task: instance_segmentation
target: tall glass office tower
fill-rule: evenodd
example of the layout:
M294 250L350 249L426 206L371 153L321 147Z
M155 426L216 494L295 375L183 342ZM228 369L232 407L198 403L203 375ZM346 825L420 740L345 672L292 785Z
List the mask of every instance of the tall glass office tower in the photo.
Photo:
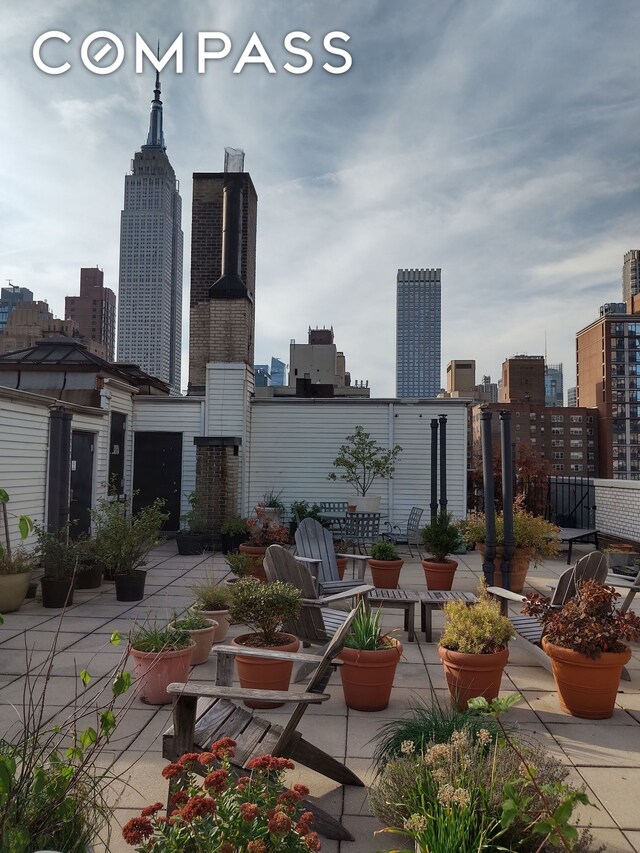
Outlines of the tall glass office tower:
M397 275L396 396L400 398L415 398L436 397L441 389L441 269L406 269L399 270Z

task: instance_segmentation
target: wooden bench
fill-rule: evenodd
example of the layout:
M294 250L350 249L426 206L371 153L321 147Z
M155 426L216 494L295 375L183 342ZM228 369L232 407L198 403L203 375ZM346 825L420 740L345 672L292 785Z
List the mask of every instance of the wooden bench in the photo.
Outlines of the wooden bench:
M368 593L368 600L370 605L374 607L379 606L404 610L404 629L408 634L409 643L415 641L415 606L418 601L418 592L411 590L377 588Z
M477 600L474 593L458 591L440 591L434 590L419 592L418 594L421 610L421 630L424 631L426 642L432 642L432 614L434 609L440 609L447 603L451 601L464 601L470 605Z

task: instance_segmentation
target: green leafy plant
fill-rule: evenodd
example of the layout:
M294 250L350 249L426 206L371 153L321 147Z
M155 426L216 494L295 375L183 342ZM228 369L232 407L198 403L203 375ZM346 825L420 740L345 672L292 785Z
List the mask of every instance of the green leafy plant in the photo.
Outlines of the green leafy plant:
M386 541L380 541L373 544L370 557L375 560L384 561L396 561L401 559L398 551L396 547L392 542Z
M513 522L515 546L519 548L530 548L533 552L533 559L538 562L546 557L555 557L559 552L561 543L559 537L559 528L555 525L541 517L528 512L523 507L522 500L520 496L514 501ZM459 526L463 537L468 547L472 547L478 543L484 543L486 539L486 522L484 513L471 513L466 519L459 522ZM497 513L495 520L497 545L504 545L504 513Z
M302 604L302 593L291 584L278 581L264 585L254 578L242 578L235 584L233 600L230 610L231 620L247 625L254 633L249 644L258 647L276 646L280 643L279 634L283 623L289 619L298 618Z
M187 533L191 535L199 535L209 533L209 525L198 506L199 502L196 491L189 493L188 500L190 506L190 510L180 516L180 520L187 526L179 532L183 533Z
M444 563L449 554L454 553L460 544L460 530L458 525L452 522L452 513L441 512L431 520L430 524L424 527L421 532L421 539L426 549L433 557L435 562Z
M213 743L209 752L188 753L162 770L163 777L171 781L172 789L170 804L172 811L170 821L160 815L164 803L159 802L144 809L139 817L133 818L122 829L124 840L142 853L194 853L208 851L212 853L234 853L241 850L250 853L306 853L322 849L318 836L311 828L315 818L311 812L302 810L301 801L310 793L305 785L295 784L291 790L282 789L284 773L296 766L289 759L267 755L254 757L246 764L246 773L238 779L230 760L234 757L236 742L229 738L223 738ZM202 786L198 784L196 772L205 774Z
M310 518L320 522L321 521L320 508L319 504L315 503L311 504L311 506L307 500L301 500L291 503L291 513L295 520L300 522L306 518Z
M193 591L196 597L196 607L202 610L207 611L228 610L233 598L233 592L232 588L212 581L193 587Z
M283 511L285 510L285 506L281 499L283 490L276 491L273 489L269 489L264 494L261 504L268 508L277 509Z
M620 597L615 588L590 578L580 584L574 597L567 601L560 609L552 607L550 599L536 594L528 594L522 612L527 615L535 616L542 622L546 638L555 645L578 652L595 660L604 652L621 652L627 648L626 642L640 640L640 618L632 611L620 612L616 609L616 599Z
M340 473L332 472L328 473L328 479L333 480L342 479L356 489L358 495L365 496L377 478L387 479L392 478L395 468L395 461L402 450L401 446L397 445L390 449L383 449L361 425L357 425L352 435L346 436L346 444L342 444L333 463L334 468L340 469Z
M9 495L5 489L0 488L0 505L2 514L5 542L4 546L0 541L0 558L12 556L11 542L9 528L9 517L8 504L10 499ZM20 515L18 518L18 529L22 541L25 540L33 528L33 521L28 515Z
M234 516L225 521L221 526L220 531L222 535L237 536L248 536L249 530L246 520L238 516Z
M34 529L37 540L37 545L35 551L36 556L44 567L45 577L59 580L71 579L77 571L80 563L80 549L77 541L70 539L68 527L56 532L49 532L43 527L35 524Z
M193 642L185 630L170 630L168 625L159 627L155 622L135 627L130 631L129 642L130 647L140 652L148 652L159 653L167 651L178 651L186 648Z
M466 654L489 654L503 649L516 634L509 619L501 614L500 603L489 595L484 580L479 584L477 600L471 604L461 601L451 601L444 605L445 622L439 643L441 647Z
M168 513L164 511L165 501L159 498L133 515L132 510L132 497L123 502L102 498L97 501L97 508L92 514L96 529L96 546L99 557L106 569L115 574L132 574L138 569L145 565L147 556L159 540L163 523L169 518Z
M247 524L249 528L249 532L250 544L254 546L268 546L272 544L280 544L284 545L289 543L289 532L288 528L280 524L271 517L265 510L264 504L261 501L256 507L256 517L247 519Z
M225 561L234 575L238 578L250 577L253 567L253 562L251 558L248 554L240 552L231 552L225 556Z
M393 641L388 635L383 633L379 623L382 610L382 607L375 611L361 605L352 620L350 630L345 639L344 646L351 649L368 650L374 650L390 648L393 646Z

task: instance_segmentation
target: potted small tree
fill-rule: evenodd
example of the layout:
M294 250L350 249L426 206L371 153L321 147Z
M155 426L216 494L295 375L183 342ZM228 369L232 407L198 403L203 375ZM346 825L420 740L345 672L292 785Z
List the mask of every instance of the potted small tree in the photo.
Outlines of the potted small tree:
M79 562L79 550L77 542L69 538L68 527L56 532L50 532L37 524L34 528L37 540L36 554L44 568L44 575L41 579L42 603L45 608L62 608L73 604L74 579L77 573Z
M250 633L240 635L233 640L233 645L290 652L297 651L300 644L297 638L281 631L282 623L299 615L302 604L302 593L291 584L277 581L269 584L261 584L253 577L239 579L235 585L230 612L232 621L244 624L251 629ZM243 687L279 690L288 690L292 669L292 662L237 656L236 663L240 682ZM248 707L277 707L279 704L244 701Z
M9 529L8 507L9 496L5 489L0 489L0 505L2 509L2 514L5 542L4 546L0 541L0 613L8 613L18 610L26 597L34 566L34 559L23 547L12 551ZM30 517L22 514L18 519L18 528L21 540L25 540L33 528L33 523Z
M166 690L167 686L174 682L186 682L188 678L194 642L184 630L171 631L168 626L158 627L155 623L141 626L133 629L129 638L130 653L134 661L134 674L137 681L137 694L141 700L149 704L169 704L173 698Z
M424 547L432 557L422 561L427 586L429 590L451 590L454 576L458 564L456 560L447 559L448 555L455 552L460 543L460 531L458 526L452 522L451 513L441 512L421 531L421 537Z
M211 548L211 533L207 522L198 507L198 498L196 492L191 492L188 499L191 509L180 518L187 525L176 533L176 544L180 555L189 556L198 555Z
M105 569L105 577L116 580L116 598L121 601L137 601L143 598L146 573L141 567L145 565L149 553L159 540L162 526L168 515L164 510L164 500L158 499L135 514L131 512L131 498L121 502L101 498L93 515L96 526L96 546L98 555Z
M249 528L245 519L238 516L233 516L227 520L222 524L220 529L221 539L221 545L223 554L228 554L229 552L236 551L241 544L246 541L249 535Z
M268 546L274 544L289 545L289 532L286 527L274 521L272 517L265 511L265 508L261 501L256 507L256 517L247 519L247 524L249 528L249 541L238 546L240 553L246 554L252 558L253 570L252 572L256 578L266 583L267 578L263 566L263 560Z
M201 611L195 610L180 617L176 617L170 622L169 627L172 631L183 631L195 642L191 658L191 666L207 663L219 622L205 617Z
M397 589L401 570L404 561L400 557L399 553L396 547L392 542L386 541L381 541L376 543L372 546L371 553L371 558L367 561L370 567L374 585L378 588Z
M395 469L395 462L402 449L398 444L388 450L379 445L361 425L357 425L353 434L346 437L348 443L341 445L332 465L341 472L330 472L327 478L334 481L342 479L355 489L357 497L349 500L350 506L357 502L357 508L361 511L378 511L381 497L377 496L367 498L367 494L377 478L391 479Z
M516 635L509 619L501 614L500 603L489 596L485 582L480 582L478 599L472 604L462 601L451 601L444 605L445 623L439 642L438 650L443 666L452 702L458 710L466 710L468 699L482 696L489 702L498 696L503 671L508 659L508 642Z
M561 706L568 714L589 719L604 719L612 716L622 669L632 655L626 641L640 640L640 618L631 611L619 612L615 605L617 595L615 588L591 579L583 582L578 588L575 595L559 609L551 607L550 599L536 594L528 594L522 613L540 618L544 626L543 649L552 660L552 669Z
M193 609L199 611L205 618L215 620L218 624L213 643L223 642L227 635L230 624L230 608L233 598L233 587L219 584L212 580L192 588L196 598Z
M377 711L385 709L389 704L396 668L402 654L403 648L401 642L383 633L379 623L381 609L375 612L361 605L353 620L340 655L343 664L340 668L340 673L346 706L352 709L363 711Z

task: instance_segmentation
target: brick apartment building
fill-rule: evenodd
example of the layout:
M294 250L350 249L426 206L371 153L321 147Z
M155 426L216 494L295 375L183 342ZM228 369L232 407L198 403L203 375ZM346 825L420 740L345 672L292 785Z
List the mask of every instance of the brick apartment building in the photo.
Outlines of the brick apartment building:
M97 268L81 268L80 273L80 296L65 296L65 319L73 321L77 325L80 335L84 342L92 341L104 346L104 357L109 361L114 361L115 347L116 296L112 290L104 287L104 272Z

